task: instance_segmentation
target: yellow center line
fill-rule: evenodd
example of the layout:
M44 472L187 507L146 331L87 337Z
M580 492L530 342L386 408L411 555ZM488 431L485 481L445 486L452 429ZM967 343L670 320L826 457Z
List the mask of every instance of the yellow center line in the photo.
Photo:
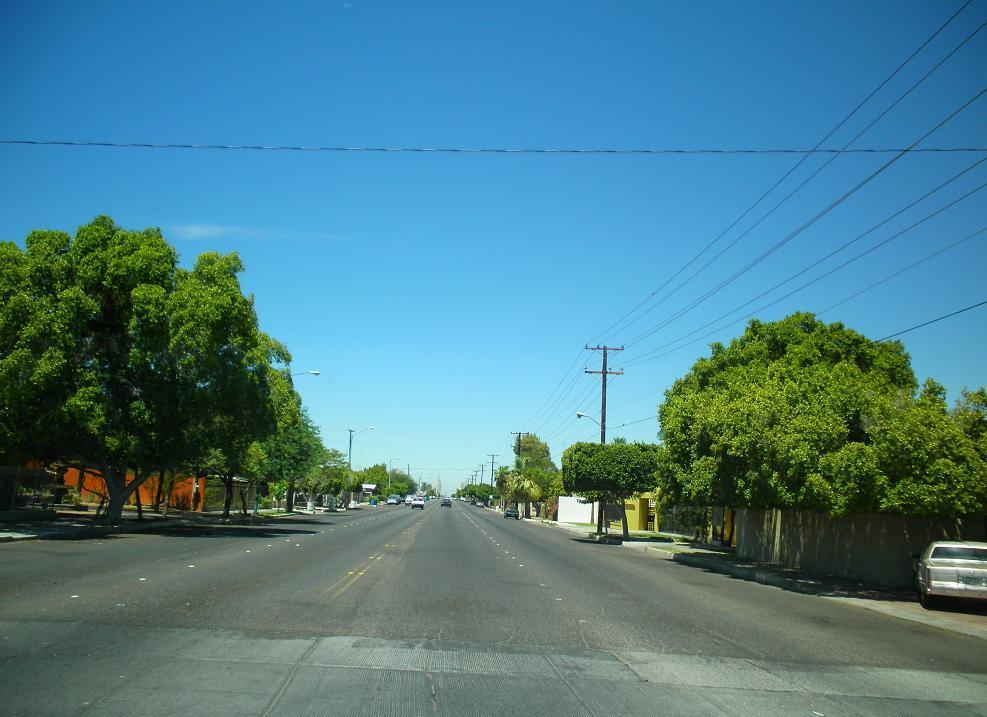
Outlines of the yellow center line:
M371 556L361 565L354 571L348 571L346 576L332 583L322 594L326 595L331 593L330 599L336 599L352 586L362 576L366 574L367 570L375 561L379 561L383 555L378 556ZM394 548L400 553L405 552L412 541L421 524L420 521L404 531L410 533L408 541L400 545L394 544L385 544L384 548ZM390 553L395 551L384 551Z

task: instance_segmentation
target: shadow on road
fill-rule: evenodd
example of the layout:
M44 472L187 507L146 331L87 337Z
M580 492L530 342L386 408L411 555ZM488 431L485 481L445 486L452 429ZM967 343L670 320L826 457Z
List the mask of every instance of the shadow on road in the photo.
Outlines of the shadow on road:
M275 527L268 525L245 525L229 524L223 525L162 526L158 528L142 531L144 535L157 535L167 537L180 537L184 538L195 537L209 538L242 537L255 538L286 537L296 535L312 535L319 531L312 529Z

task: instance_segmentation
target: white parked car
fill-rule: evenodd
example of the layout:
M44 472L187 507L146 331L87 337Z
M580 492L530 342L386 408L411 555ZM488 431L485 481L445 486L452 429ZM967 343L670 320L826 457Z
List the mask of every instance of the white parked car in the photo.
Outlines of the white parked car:
M411 506L414 497L410 494L405 497L405 498L404 502L406 506Z
M930 544L922 553L915 557L913 565L916 589L922 606L928 609L934 606L940 597L946 597L987 600L987 543L959 541L938 541Z

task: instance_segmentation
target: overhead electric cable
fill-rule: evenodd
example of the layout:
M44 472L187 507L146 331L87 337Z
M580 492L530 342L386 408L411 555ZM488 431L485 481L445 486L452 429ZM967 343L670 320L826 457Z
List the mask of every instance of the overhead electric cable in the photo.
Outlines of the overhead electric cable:
M652 356L657 351L671 346L686 337L681 337L649 352L649 354L643 354L627 365L632 366L661 358L718 333L724 329L747 319L817 282L855 260L887 243L892 237L879 244L870 248L843 264L801 285L787 294L772 301L745 315L732 320L699 337L680 345ZM959 239L947 248L957 245L987 231L987 227L983 227ZM836 303L842 303L852 297L848 297ZM983 185L974 191L982 190L987 185ZM935 252L940 253L946 249Z
M680 284L624 327L628 328L656 308L686 285L745 237L830 165L838 157L834 155L816 169L759 219L724 247L713 257ZM844 145L845 150L861 137L903 100L916 89L943 64L987 25L986 21L967 36L914 83L904 93L900 95L877 116Z
M538 419L564 382L566 377L578 363L579 359L585 356L584 350L580 349L567 369L563 373L563 375L559 382L551 392L546 400L532 416L528 420L524 421L524 425L531 425ZM581 372L575 376L581 375Z
M625 342L625 346L632 346L665 327L707 300L791 241L884 172L905 155L904 151L895 156L834 200L822 210L763 252L753 260L701 296L631 341ZM987 85L975 95L953 111L945 118L913 142L912 146L919 144L975 102L987 92Z
M566 400L577 384L580 378L584 375L582 370L573 375L565 390L554 402L551 408L541 417L540 421L532 426L532 432L537 433L550 423L557 414L561 406Z
M936 318L886 336L871 343L879 343L912 331L922 328L981 306L987 305L987 300L985 300L952 312Z
M841 305L877 287L946 252L951 250L968 241L987 232L987 226L954 242L894 272L841 300L821 310L815 312L817 316L824 314Z
M305 152L312 153L376 153L541 154L614 155L796 155L885 154L906 151L921 153L987 153L987 146L947 146L905 150L899 147L876 147L847 149L815 147L811 148L706 148L700 147L688 148L662 147L650 148L538 148L530 147L508 148L486 147L414 147L340 146L266 145L152 142L132 142L89 140L46 140L13 138L0 140L0 145L143 149Z
M640 309L697 260L740 222L807 160L810 155L806 154L739 216L662 284L632 309L589 342L594 343ZM816 143L814 149L818 149L849 120L872 98L882 89L905 67L964 10L971 4L972 0L968 0L959 8L862 100ZM640 316L623 328L626 329L640 318ZM968 41L969 37L962 42L960 46ZM775 210L777 206L769 212L767 216ZM787 196L782 202L787 201ZM736 243L736 239L730 246Z
M723 314L687 333L631 360L627 365L632 365L643 357L661 350L719 322L728 316L771 293L782 286L812 269L870 234L950 184L954 182L987 160L986 158L973 164L918 198L912 201L884 219L803 268L743 303L732 308ZM768 307L855 261L892 240L928 221L987 186L981 185L929 214L871 248L791 292L781 297L776 301L761 307L756 313Z

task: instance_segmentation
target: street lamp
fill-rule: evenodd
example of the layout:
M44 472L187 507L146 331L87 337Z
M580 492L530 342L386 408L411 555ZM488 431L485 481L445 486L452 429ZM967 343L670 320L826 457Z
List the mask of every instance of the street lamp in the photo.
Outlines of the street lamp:
M585 418L589 418L598 425L601 425L599 421L588 414L583 412L577 412L576 415L577 419L587 417Z
M391 489L391 473L393 469L393 462L400 459L400 457L390 458L388 464L388 494L390 497Z
M349 435L348 463L348 469L352 470L351 469L352 445L354 435L370 430L374 430L375 426L369 426L363 429L348 429Z
M318 376L322 373L318 370L310 370L312 371L307 371L291 374L292 377L297 376L310 374L311 375Z

